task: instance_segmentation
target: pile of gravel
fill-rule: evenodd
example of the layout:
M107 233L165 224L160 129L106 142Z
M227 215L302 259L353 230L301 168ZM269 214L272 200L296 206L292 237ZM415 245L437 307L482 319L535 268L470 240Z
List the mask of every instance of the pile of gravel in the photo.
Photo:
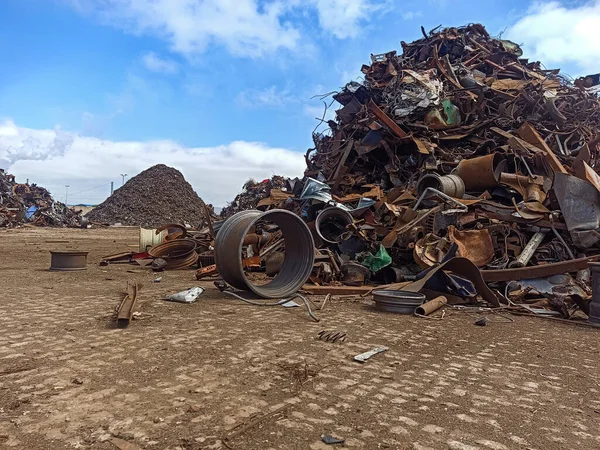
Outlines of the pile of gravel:
M148 227L157 227L170 223L188 223L195 227L203 221L204 212L203 202L179 171L163 164L159 164L149 168L129 180L111 196L87 214L87 218L92 222Z

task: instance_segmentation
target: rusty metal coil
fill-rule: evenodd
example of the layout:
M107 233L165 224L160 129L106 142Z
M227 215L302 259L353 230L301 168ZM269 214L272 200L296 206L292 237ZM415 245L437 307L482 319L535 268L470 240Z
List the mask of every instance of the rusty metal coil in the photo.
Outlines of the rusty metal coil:
M197 244L194 240L188 239L178 239L176 240L164 242L153 247L148 251L149 255L155 258L163 258L167 263L166 270L173 270L184 269L196 263L198 259L198 255L196 251Z
M275 209L265 212L256 210L242 211L229 218L221 227L215 239L215 261L220 274L227 283L238 289L251 291L264 298L283 298L294 294L307 280L312 270L314 259L314 242L310 230L300 217L286 210ZM246 235L259 220L269 221L279 226L286 245L286 253L284 262L278 275L269 283L262 285L254 285L246 278L243 268L241 258L243 243Z

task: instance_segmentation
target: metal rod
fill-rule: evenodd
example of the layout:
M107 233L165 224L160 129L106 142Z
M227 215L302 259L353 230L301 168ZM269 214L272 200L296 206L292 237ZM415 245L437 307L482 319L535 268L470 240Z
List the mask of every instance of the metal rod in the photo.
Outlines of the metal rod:
M413 209L417 210L419 205L421 204L423 200L432 194L436 195L447 202L459 206L455 209L450 209L442 211L442 214L463 213L468 212L468 207L457 200L453 198L434 188L428 187L424 191L417 201Z
M534 235L525 247L522 252L516 260L509 263L509 268L513 268L524 267L527 265L537 249L545 237L548 232L541 232L541 231L534 234Z

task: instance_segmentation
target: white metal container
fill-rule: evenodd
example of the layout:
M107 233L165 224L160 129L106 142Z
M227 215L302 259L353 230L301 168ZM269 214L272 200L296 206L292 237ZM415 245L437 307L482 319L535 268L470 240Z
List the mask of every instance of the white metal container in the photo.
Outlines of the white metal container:
M163 242L168 233L168 230L165 230L156 235L156 229L150 229L140 228L139 239L139 252L146 252L152 247Z

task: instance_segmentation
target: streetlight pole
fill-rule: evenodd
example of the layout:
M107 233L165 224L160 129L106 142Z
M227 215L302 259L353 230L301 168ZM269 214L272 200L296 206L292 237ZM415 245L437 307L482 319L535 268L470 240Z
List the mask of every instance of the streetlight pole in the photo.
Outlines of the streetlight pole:
M124 184L124 180L127 175L128 174L121 174L122 180L122 187Z
M69 206L68 205L68 188L71 186L69 185L65 185L66 190L65 197L65 205Z

